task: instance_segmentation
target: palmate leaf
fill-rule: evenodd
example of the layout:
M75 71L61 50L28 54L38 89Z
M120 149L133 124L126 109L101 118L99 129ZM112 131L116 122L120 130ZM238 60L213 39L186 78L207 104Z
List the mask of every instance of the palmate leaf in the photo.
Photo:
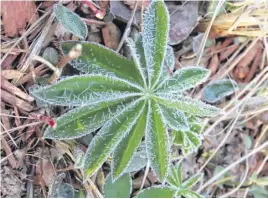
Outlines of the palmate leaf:
M83 173L85 180L97 171L110 155L112 155L111 176L113 181L118 179L125 173L145 166L147 160L161 182L165 182L169 169L169 140L167 129L170 128L182 133L174 137L183 147L184 154L197 148L200 144L200 125L194 125L196 117L205 117L214 116L221 113L220 109L188 97L183 97L182 92L204 82L208 74L208 70L200 67L188 67L176 72L171 76L168 72L173 72L175 60L172 47L167 46L169 17L164 1L154 0L144 16L144 30L135 41L129 38L127 40L133 60L129 60L113 51L98 44L87 42L74 41L62 42L61 47L64 54L68 54L74 45L79 42L83 48L82 56L70 62L74 67L86 74L62 79L55 84L42 87L37 87L31 90L31 94L39 101L46 104L77 107L57 119L55 128L50 127L46 129L44 137L52 139L70 139L77 138L98 130L89 145L82 163L80 159L76 166L84 169ZM133 162L133 158L138 154L137 149L142 140L146 147L146 158L143 158L143 163L134 168L130 166ZM163 186L159 191L172 197L174 192Z
M139 86L138 86L127 81L116 77L106 75L94 74L88 75L82 75L65 78L56 83L56 84L43 87L40 86L31 90L31 95L43 102L53 105L70 106L78 106L97 103L101 101L107 101L117 99L122 99L128 96L135 96L135 92L139 91Z
M148 110L148 106L145 106L145 107L141 115L137 121L137 122L125 137L121 140L119 144L115 150L113 155L112 170L112 176L114 180L120 176L128 166L132 159L136 150L140 143L144 135L144 133L146 125L146 118Z
M155 186L147 189L145 189L139 192L136 198L172 198L176 192L177 191L167 186Z
M79 70L86 73L91 72L96 73L109 74L134 82L139 82L140 85L144 85L141 74L139 70L133 61L129 60L110 49L96 43L88 42L79 42L82 45L83 50L82 55L77 58L70 63ZM67 54L78 42L73 41L69 41L61 43L61 47L64 54Z
M144 16L143 27L143 38L142 36L143 42L144 52L146 60L147 65L148 77L149 87L154 85L158 80L160 76L162 69L162 64L165 57L167 43L169 28L169 17L167 9L163 1L153 1L150 5L147 11Z
M166 78L158 87L159 92L178 93L182 92L188 89L193 88L199 84L203 83L208 77L210 73L210 71L209 70L202 67L191 66L187 67L186 67L179 70L174 73L173 77Z
M53 139L72 139L81 137L94 131L103 126L104 123L110 119L116 116L120 109L117 107L123 102L128 102L132 99L127 99L123 101L121 100L117 100L109 102L104 102L98 103L94 105L90 105L76 108L69 112L56 119L56 128L50 127L47 128L44 134L44 138Z
M196 152L197 150L201 145L201 137L200 132L201 134L202 126L196 120L192 120L192 116L191 118L187 118L189 123L190 129L185 131L186 130L177 130L179 131L173 130L172 133L172 140L174 145L176 145L180 146L181 149L183 154L186 155L187 155L193 152Z
M168 177L167 176L167 181L169 185L174 187L176 188L180 188L182 184L182 162L180 162L182 161L178 162L176 166L175 166L171 164Z
M123 137L131 130L133 126L137 121L145 106L143 100L136 100L132 102L126 107L123 107L122 110L115 119L106 123L92 141L89 146L86 153L84 163L84 176L86 179L94 173L103 163L114 149Z
M162 117L162 119L169 128L176 130L189 130L189 127L187 119L183 112L181 111L160 105L158 105L158 110Z
M200 101L192 99L193 98L183 96L179 96L170 94L159 93L157 96L153 96L154 99L159 103L167 107L174 108L172 109L177 109L186 113L188 113L194 116L204 117L208 117L215 116L223 112L222 111L222 110L210 105L204 103Z
M188 189L184 189L180 190L177 194L177 197L184 196L182 197L189 198L203 198L203 196L195 192Z
M112 180L112 177L110 173L106 178L103 188L104 197L107 198L129 198L132 191L132 184L131 177L129 173L127 173L123 175L115 181Z
M146 145L148 156L149 161L151 166L157 175L157 176L161 182L165 181L166 176L168 171L169 159L169 147L167 130L165 127L160 115L157 110L157 106L155 102L151 101L149 101L149 109L147 117L146 128Z

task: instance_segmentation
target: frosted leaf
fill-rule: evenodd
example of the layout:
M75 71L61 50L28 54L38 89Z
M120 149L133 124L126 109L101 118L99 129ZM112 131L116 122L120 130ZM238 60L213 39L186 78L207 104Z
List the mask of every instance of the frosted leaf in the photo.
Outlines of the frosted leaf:
M194 116L205 117L209 117L216 116L223 113L223 111L222 110L215 107L207 104L203 102L196 100L193 99L189 97L175 95L171 94L160 93L156 96L154 96L154 99L159 103L165 106L172 108L177 109L186 113L188 113Z
M149 110L147 118L146 137L145 136L146 143L146 147L149 161L152 168L161 182L164 182L167 176L168 171L169 159L169 147L167 130L165 127L160 115L157 111L157 106L154 101L150 104L149 102Z
M61 139L59 140L72 139L77 138L93 132L100 128L105 123L116 116L121 110L117 108L124 102L126 103L130 100L120 101L122 100L117 100L109 103L105 102L98 103L94 105L90 105L76 108L68 112L60 117L56 119L56 128L50 127L47 128L44 134L44 137L50 139Z
M140 33L136 41L134 42L131 38L127 38L126 41L130 50L132 58L138 69L141 75L144 82L145 88L147 85L146 76L147 71L146 70L146 64L145 60L143 47L142 44L142 37Z
M178 111L178 110L163 106L164 105L159 105L158 108L160 114L162 118L162 119L166 125L170 128L174 130L189 130L189 127L187 119L182 111Z
M182 92L188 89L193 88L199 84L200 84L207 80L208 76L209 78L210 71L202 67L189 66L181 69L175 72L173 77L171 77L167 79L158 86L159 92L163 92L176 93Z
M133 61L127 59L114 51L99 44L90 42L79 42L82 46L83 52L82 50L82 55L70 62L72 65L79 70L86 73L100 73L104 75L108 74L116 76L127 80L132 82L136 82L143 86L143 81L139 71L137 67ZM74 41L61 42L61 47L64 54L67 54L77 42Z
M59 81L54 84L43 87L41 86L30 89L31 96L32 95L39 100L45 103L53 105L70 106L78 106L90 104L101 101L112 99L119 99L129 94L133 94L138 91L140 87L125 80L114 77L107 75L92 74L88 75L82 75L63 78Z
M185 198L203 198L203 196L195 192L190 190L191 189L182 189L178 192L176 197L179 197L183 196Z
M203 173L199 173L201 174L197 174L193 176L187 180L183 182L182 187L185 188L191 188L193 186L199 181L203 178Z
M232 80L228 79L223 79L225 80L218 80L206 86L203 91L202 95L202 99L207 102L210 103L214 103L218 102L225 97L231 95L237 91L238 90L238 86L236 82Z
M171 78L171 74L172 74L175 67L175 60L173 48L171 46L167 46L166 51L165 61L162 64L162 69L159 80L158 81L156 84L157 88L159 83L160 84L161 84L167 80Z
M162 69L162 64L165 57L167 43L169 28L169 15L166 7L163 1L152 1L147 11L144 15L143 28L143 44L147 67L149 83L149 87L154 85L158 80L160 76Z
M180 160L180 163L179 161L175 167L172 163L170 166L169 173L167 180L167 181L169 185L174 187L176 188L180 188L182 184L182 163Z
M118 115L112 120L108 122L102 127L98 133L94 138L90 144L87 150L84 161L84 177L87 178L93 174L103 163L107 158L114 150L120 141L132 128L136 123L140 115L144 105L144 102L141 100L135 100L126 106L122 108L122 111L118 113Z
M50 186L49 189L48 197L51 198L73 198L74 196L74 189L70 184L64 183L63 182L64 177L65 179L65 175L66 174L62 173L58 175L53 179L53 181Z
M137 194L136 198L173 198L173 197L175 193L177 191L167 186L154 186L149 188L148 188L141 191Z
M114 182L110 173L106 178L105 181L103 188L104 198L129 198L132 191L132 182L131 177L129 173L126 173L115 181Z
M83 166L83 158L85 154L79 147L75 147L74 149L74 153L75 161L74 168L79 169L81 169Z
M78 37L82 39L84 39L87 37L88 31L86 24L80 18L77 14L71 11L67 8L59 4L57 4L53 6L53 10L56 17L66 30L70 32Z
M128 166L130 164L132 157L133 159L134 154L137 149L144 135L146 124L146 119L148 108L149 107L145 106L142 111L141 115L138 119L136 123L132 128L122 139L116 148L113 154L113 159L111 169L112 176L115 181L121 175Z
M129 173L138 171L146 166L148 161L146 151L146 149L145 148L140 151L135 152L135 153L132 159L131 160L131 161L127 167L124 171L124 173Z

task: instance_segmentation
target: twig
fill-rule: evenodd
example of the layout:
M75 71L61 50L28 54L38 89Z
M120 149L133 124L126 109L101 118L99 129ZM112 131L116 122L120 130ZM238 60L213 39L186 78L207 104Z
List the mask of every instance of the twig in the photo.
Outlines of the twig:
M249 153L241 158L234 162L230 165L221 171L216 175L214 176L210 179L201 187L196 191L199 193L204 189L210 185L212 183L222 176L224 174L234 167L242 162L251 156L262 150L267 147L268 147L268 141L266 141L266 142L262 144L262 145L257 148L253 150Z
M41 57L37 55L32 55L30 58L33 60L38 61L48 66L52 71L56 72L58 69L52 64L48 61Z
M22 129L22 128L29 127L35 125L41 124L44 122L34 122L29 124L28 124L17 127L14 128L6 131L1 132L0 136L1 135L2 135L8 132L11 132Z
M119 52L121 48L122 47L124 42L130 31L129 30L135 16L136 11L138 6L138 1L136 1L134 8L132 11L131 16L127 24L127 26L120 42L116 51L117 52Z
M213 14L212 18L206 30L201 42L199 50L198 49L199 54L196 65L198 66L201 60L202 55L205 47L205 44L207 40L209 34L213 23L220 9L225 1L226 0L220 0L216 8L214 13Z
M140 190L142 190L144 186L147 176L149 172L150 167L150 163L148 160L147 164L144 175L141 186L140 185Z
M78 57L82 54L82 45L78 43L71 49L67 56L65 56L57 63L56 67L56 71L54 71L53 75L49 78L48 82L51 84L55 82L61 75L63 69L66 65L69 62Z

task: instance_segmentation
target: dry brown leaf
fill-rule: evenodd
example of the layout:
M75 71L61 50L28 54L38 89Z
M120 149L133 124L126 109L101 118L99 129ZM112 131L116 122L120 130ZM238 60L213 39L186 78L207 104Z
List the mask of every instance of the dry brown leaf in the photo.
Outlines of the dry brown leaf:
M46 159L43 159L42 165L42 169L41 166L41 162L40 160L38 165L37 163L36 169L36 173L40 175L45 183L47 187L48 186L52 183L52 182L55 176L55 173L53 165L50 163L52 162Z
M109 22L103 29L102 27L102 32L104 40L105 46L114 50L116 50L119 44L121 35L120 31L116 25L111 22Z
M2 8L1 13L3 22L4 30L7 36L11 36L12 37L17 35L20 31L24 30L25 27L27 23L32 23L36 20L38 16L36 11L36 7L34 1L1 1L1 6Z
M7 79L11 79L18 78L22 77L25 73L23 73L17 70L2 70L1 73L1 75L5 77Z

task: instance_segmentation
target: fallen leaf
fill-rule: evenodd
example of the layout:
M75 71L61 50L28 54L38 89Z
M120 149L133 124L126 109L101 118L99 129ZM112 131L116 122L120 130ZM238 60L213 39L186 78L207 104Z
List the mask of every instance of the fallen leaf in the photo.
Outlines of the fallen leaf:
M54 178L55 174L55 172L53 166L49 160L45 159L44 158L42 164L42 168L41 169L41 164L40 160L39 162L36 166L36 173L39 174L40 174L46 185L47 186L49 186L52 182Z
M105 46L114 50L116 50L119 44L121 36L120 30L118 28L114 23L110 22L106 24L106 26L102 28L102 32L104 40Z
M198 2L187 2L181 6L169 5L168 8L170 15L170 26L169 37L170 39L169 44L171 45L175 45L180 43L184 40L189 36L191 32L197 24L198 14Z
M33 1L1 1L1 8L2 6L1 12L3 23L5 34L12 37L17 35L20 31L24 30L25 27L27 23L33 23L38 17L36 10L35 2Z

